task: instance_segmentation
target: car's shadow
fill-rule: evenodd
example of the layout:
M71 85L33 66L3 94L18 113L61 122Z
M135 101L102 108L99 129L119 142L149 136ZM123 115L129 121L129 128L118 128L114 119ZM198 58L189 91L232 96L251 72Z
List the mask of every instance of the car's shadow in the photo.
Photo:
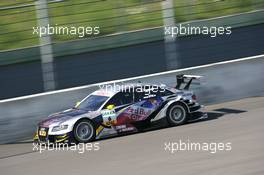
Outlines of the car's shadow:
M188 122L184 125L190 125L202 122L207 122L209 121L218 119L228 114L237 114L246 112L248 111L234 109L226 108L220 108L212 111L207 112L208 117L204 119L197 120L192 122ZM166 129L169 128L180 127L182 126L169 126L167 123L166 119L165 118L162 122L161 120L161 126L154 126L145 130L146 131L141 132L125 133L121 135L114 136L106 138L99 139L93 142L100 141L102 141L110 139L112 139L129 136L131 135L140 134L148 132L152 132L154 131Z

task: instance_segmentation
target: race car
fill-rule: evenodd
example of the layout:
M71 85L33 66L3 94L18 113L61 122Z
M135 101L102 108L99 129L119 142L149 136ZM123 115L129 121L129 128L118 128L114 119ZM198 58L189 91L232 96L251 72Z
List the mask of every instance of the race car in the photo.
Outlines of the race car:
M58 143L62 142L73 143L86 143L95 140L116 135L142 131L152 126L153 125L165 120L168 125L173 126L182 125L189 121L197 120L208 117L206 113L202 112L202 107L197 101L195 94L189 90L190 86L194 80L199 80L201 76L185 75L177 75L177 85L173 88L163 85L145 84L139 83L119 85L119 89L104 87L97 90L86 97L74 107L61 112L50 115L47 119L41 121L38 125L36 133L34 137L34 141L39 142L48 142Z

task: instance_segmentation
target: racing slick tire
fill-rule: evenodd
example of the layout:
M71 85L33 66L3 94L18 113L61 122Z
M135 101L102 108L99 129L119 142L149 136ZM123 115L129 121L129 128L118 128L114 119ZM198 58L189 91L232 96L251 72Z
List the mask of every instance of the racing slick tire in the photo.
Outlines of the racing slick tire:
M81 119L83 120L79 120L74 126L73 130L73 134L74 138L77 143L85 143L90 142L94 140L96 136L96 133L94 125L91 120L85 119Z
M188 113L186 108L183 104L179 103L175 103L173 104L168 108L166 118L167 116L167 120L169 124L169 125L174 126L181 125L185 123L186 123L187 119L187 117Z

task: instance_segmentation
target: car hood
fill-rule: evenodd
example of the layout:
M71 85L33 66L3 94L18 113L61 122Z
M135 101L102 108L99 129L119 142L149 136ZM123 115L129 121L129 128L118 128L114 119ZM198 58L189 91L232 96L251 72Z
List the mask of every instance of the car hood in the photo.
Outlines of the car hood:
M78 118L85 116L86 117L91 118L97 114L98 114L98 112L92 111L88 111L80 109L70 109L57 113L51 115L46 119L40 122L39 125L41 127L49 127L49 125L58 123L56 124L60 125L59 124L71 119Z

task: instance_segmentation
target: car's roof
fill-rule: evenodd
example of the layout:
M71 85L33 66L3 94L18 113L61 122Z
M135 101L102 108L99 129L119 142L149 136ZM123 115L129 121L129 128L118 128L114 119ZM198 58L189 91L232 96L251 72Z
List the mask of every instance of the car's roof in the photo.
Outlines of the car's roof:
M109 90L103 89L99 89L90 94L92 95L105 96L110 97L117 93L117 92Z

